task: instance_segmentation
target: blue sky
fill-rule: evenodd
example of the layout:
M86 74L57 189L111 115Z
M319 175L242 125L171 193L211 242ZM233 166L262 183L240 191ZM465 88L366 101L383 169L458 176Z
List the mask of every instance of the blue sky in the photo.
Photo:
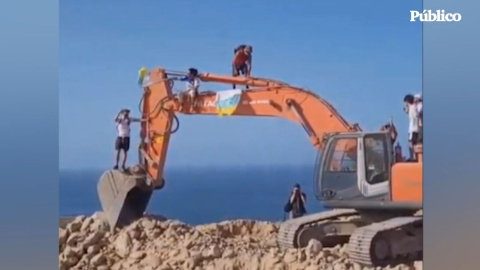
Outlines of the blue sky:
M253 75L281 80L291 84L308 88L332 103L349 122L359 122L364 130L376 130L392 116L400 131L400 143L405 149L408 120L402 110L402 101L404 94L421 92L422 84L421 23L409 23L409 10L421 10L421 0L372 1L237 1L148 1L60 1L60 66L59 70L60 114L60 168L105 168L113 166L115 130L114 117L120 108L129 107L136 116L142 91L136 86L138 70L143 66L151 68L160 66L175 70L185 70L192 66L202 71L229 75L233 48L240 43L252 44L254 48ZM220 118L216 116L180 116L180 129L171 139L167 166L313 164L316 154L302 128L288 120L245 117ZM136 151L130 151L130 161L137 161ZM132 140L134 147L139 142L136 135ZM231 86L217 87L209 89L227 89ZM138 134L138 127L133 127L133 134Z

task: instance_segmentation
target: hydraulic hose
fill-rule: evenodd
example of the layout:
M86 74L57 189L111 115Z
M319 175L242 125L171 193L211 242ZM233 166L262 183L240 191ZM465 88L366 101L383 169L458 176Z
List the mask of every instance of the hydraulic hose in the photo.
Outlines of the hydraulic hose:
M169 97L164 97L164 98L158 101L155 105L152 111L147 115L147 119L150 118L156 118L160 113L165 112L166 112L166 110L163 105L171 98ZM154 131L156 136L157 135L162 136L166 134L173 134L178 131L180 126L180 122L177 116L178 115L173 114L173 122L175 122L175 125L172 125L172 122L169 122L168 125L167 131L164 132L166 133L157 133ZM143 111L142 111L144 99L145 99L146 92L145 90L140 100L138 106L139 110L143 115ZM173 89L174 83L172 80L169 80L170 84L169 86Z

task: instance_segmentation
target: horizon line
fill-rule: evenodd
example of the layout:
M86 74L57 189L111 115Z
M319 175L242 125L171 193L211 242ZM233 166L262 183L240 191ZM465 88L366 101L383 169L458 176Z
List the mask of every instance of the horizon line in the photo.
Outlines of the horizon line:
M228 164L216 165L212 164L204 165L172 165L165 168L164 170L175 169L188 169L193 168L191 169L213 168L224 168L239 167L237 168L246 167L261 167L265 168L274 167L301 167L314 166L314 164L285 164L280 163L276 164ZM108 170L112 168L92 167L59 167L59 171L70 171L93 170Z

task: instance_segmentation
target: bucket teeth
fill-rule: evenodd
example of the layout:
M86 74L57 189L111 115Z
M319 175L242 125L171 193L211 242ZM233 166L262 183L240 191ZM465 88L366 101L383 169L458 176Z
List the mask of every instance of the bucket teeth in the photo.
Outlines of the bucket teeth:
M98 184L98 194L103 211L112 230L117 227L121 228L142 217L146 209L152 194L153 189L147 185L145 174L134 174L126 173L116 170L109 170L102 175Z

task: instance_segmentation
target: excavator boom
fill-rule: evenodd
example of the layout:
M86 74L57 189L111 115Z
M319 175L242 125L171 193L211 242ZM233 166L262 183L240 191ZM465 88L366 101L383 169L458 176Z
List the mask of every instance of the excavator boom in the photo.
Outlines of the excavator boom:
M242 85L254 87L250 90L226 90L233 93L229 104L223 108L228 115L235 116L280 117L298 123L303 127L314 147L320 150L327 134L342 132L356 132L361 130L358 125L351 125L337 112L333 106L312 92L277 81L265 79L223 76L206 73L199 76L202 81L207 82ZM171 73L162 69L157 69L150 72L150 82L145 88L143 103L143 117L151 119L142 125L142 143L141 152L144 159L141 164L145 165L149 177L159 186L163 185L163 172L171 130L175 124L175 114L206 115L213 115L222 114L218 110L218 92L203 92L196 98L194 103L189 103L181 109L180 102L177 96L172 93L172 88L174 82L170 77L183 74Z

